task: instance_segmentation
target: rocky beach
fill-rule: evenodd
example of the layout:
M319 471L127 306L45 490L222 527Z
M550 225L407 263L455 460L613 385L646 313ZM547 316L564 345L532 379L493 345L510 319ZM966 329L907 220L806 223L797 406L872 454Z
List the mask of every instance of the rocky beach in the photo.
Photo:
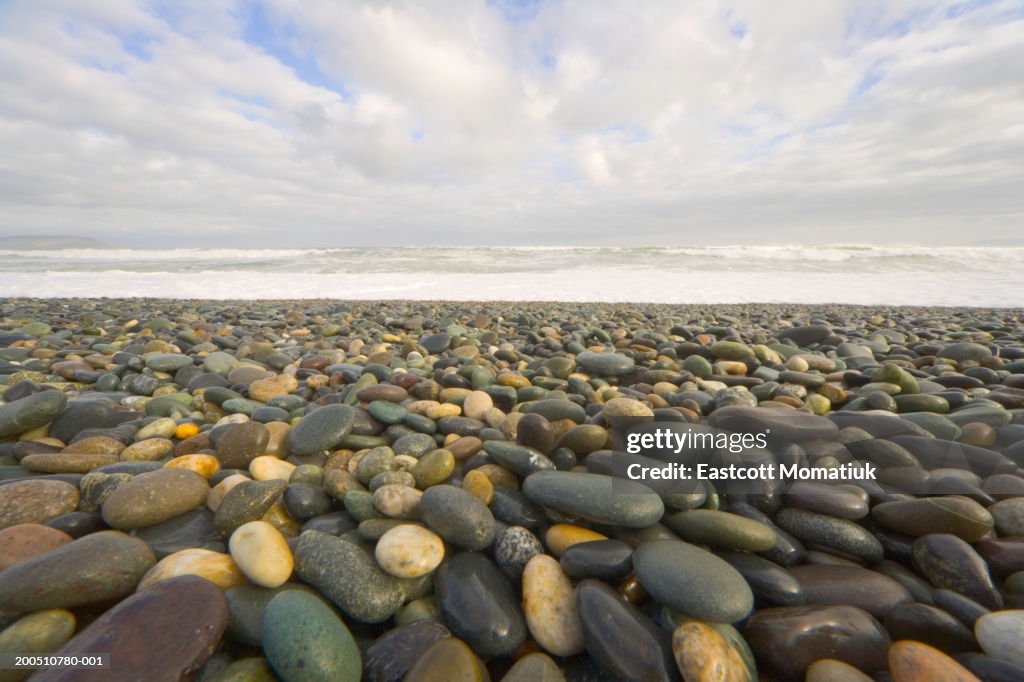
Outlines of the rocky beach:
M330 680L382 682L671 680L737 682L770 681L1021 682L1024 673L1024 309L765 304L716 305L295 300L11 299L0 303L0 654L110 655L109 667L0 670L0 680ZM693 429L772 433L756 461L821 469L876 466L877 480L764 481L751 487L703 482L687 489L623 479L616 465L622 419L684 425ZM698 450L636 454L637 462L693 463L708 453Z

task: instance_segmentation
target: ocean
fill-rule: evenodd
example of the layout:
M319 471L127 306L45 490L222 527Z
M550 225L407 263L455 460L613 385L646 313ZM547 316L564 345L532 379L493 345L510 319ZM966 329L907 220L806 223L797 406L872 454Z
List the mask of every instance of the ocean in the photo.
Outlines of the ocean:
M233 299L296 298L458 300L654 302L659 303L837 303L881 305L1024 307L1024 247L854 246L743 246L707 247L441 247L289 249L126 249L0 250L0 297L149 297Z

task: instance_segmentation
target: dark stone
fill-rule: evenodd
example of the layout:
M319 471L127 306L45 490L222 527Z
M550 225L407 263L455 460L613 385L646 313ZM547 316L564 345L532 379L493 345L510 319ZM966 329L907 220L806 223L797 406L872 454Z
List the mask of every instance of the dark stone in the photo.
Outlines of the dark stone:
M889 635L879 622L866 611L850 605L813 605L809 606L772 608L755 612L745 624L743 633L760 665L783 680L802 680L807 667L815 661L824 658L833 658L847 663L869 674L887 667L886 652L891 642Z
M999 610L1002 606L1002 597L993 584L987 565L972 547L963 540L953 535L945 534L925 535L916 541L913 548L914 562L920 572L936 587L950 589L974 600L988 608Z
M661 630L634 605L623 600L615 590L599 580L587 579L580 582L576 590L576 602L583 628L584 639L587 651L594 660L615 679L648 681L653 682L678 680L678 674L672 654L669 635Z
M479 655L485 658L509 656L523 644L527 634L525 621L520 606L520 600L507 577L484 555L474 552L463 552L449 558L438 570L435 583L438 605L444 622L454 635L462 639Z
M62 656L91 655L101 652L110 654L111 660L109 667L85 669L54 668L38 673L34 679L49 681L64 680L108 682L115 681L134 682L138 680L186 679L199 670L215 650L226 627L228 618L227 603L221 590L211 582L195 576L183 576L162 581L126 599L105 613L66 644L56 655Z

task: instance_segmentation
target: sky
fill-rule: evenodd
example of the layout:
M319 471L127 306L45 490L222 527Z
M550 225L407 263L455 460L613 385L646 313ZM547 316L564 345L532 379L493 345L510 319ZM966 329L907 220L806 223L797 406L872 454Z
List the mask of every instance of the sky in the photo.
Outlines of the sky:
M0 235L45 234L88 236L127 246L367 246L451 244L636 245L887 242L945 244L1024 238L1024 2L1014 1L814 0L562 0L258 1L0 0Z

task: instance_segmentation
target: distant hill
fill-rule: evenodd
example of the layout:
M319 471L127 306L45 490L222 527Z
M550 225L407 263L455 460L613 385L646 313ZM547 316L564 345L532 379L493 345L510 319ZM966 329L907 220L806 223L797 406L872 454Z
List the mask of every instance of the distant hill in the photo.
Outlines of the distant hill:
M8 237L0 237L0 249L15 250L44 250L61 249L112 248L112 245L93 238L59 235L17 235Z

